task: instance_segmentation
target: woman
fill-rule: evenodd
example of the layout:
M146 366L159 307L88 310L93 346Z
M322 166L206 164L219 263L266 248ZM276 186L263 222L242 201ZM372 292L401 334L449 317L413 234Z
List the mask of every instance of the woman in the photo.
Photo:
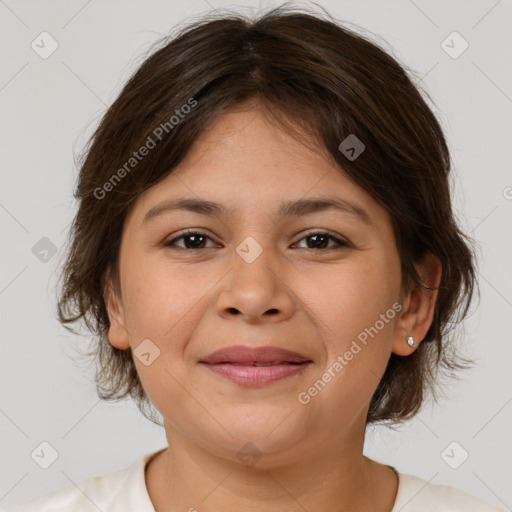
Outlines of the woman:
M151 404L163 415L168 447L140 458L130 469L88 480L17 507L14 511L132 510L137 512L262 510L271 511L499 511L464 492L403 473L363 456L365 428L373 423L399 423L415 416L433 385L435 371L453 372L468 363L450 355L449 327L466 315L476 282L472 247L453 219L449 186L450 157L440 124L401 66L375 44L331 20L279 7L250 22L238 15L207 18L195 23L164 44L141 65L104 116L84 157L76 192L79 203L63 274L59 313L64 325L83 319L97 338L98 390L103 399L135 398L143 414L156 423Z

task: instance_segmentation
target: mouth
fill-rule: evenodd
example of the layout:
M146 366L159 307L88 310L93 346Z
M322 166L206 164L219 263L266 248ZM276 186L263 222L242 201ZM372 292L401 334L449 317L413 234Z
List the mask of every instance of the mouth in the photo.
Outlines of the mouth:
M297 375L306 369L314 361L299 353L271 346L254 348L241 346L234 346L218 350L199 362L211 371L243 387L260 387L285 378Z

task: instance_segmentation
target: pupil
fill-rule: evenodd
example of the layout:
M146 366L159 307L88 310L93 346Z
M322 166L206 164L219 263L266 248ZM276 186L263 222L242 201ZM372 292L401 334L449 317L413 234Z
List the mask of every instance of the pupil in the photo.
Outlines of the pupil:
M324 242L328 239L327 238L325 235L313 235L309 237L310 240L315 239L322 238ZM313 243L314 248L318 248L320 246L324 247L326 245L321 242L319 243Z
M190 244L186 244L187 246L198 247L201 245L201 241L200 240L198 244L198 239L204 238L203 235L187 235L185 239L185 240L189 240L194 239L197 241Z

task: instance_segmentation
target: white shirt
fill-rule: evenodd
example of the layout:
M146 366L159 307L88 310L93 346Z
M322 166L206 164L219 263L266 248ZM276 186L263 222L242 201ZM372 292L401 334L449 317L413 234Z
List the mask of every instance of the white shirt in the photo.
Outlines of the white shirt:
M164 448L155 452L139 457L133 465L126 469L105 475L90 478L77 483L79 489L73 484L41 497L36 498L10 509L9 512L99 512L156 512L148 493L145 481L145 469L147 462ZM502 509L488 504L454 487L429 483L422 479L412 475L397 472L400 480L394 506L391 512L506 512Z

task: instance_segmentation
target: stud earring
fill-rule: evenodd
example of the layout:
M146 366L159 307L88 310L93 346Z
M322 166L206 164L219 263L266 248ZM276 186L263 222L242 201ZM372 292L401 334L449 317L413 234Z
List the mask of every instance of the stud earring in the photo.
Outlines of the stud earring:
M414 347L415 344L414 339L412 336L408 336L407 338L407 342L410 347Z

